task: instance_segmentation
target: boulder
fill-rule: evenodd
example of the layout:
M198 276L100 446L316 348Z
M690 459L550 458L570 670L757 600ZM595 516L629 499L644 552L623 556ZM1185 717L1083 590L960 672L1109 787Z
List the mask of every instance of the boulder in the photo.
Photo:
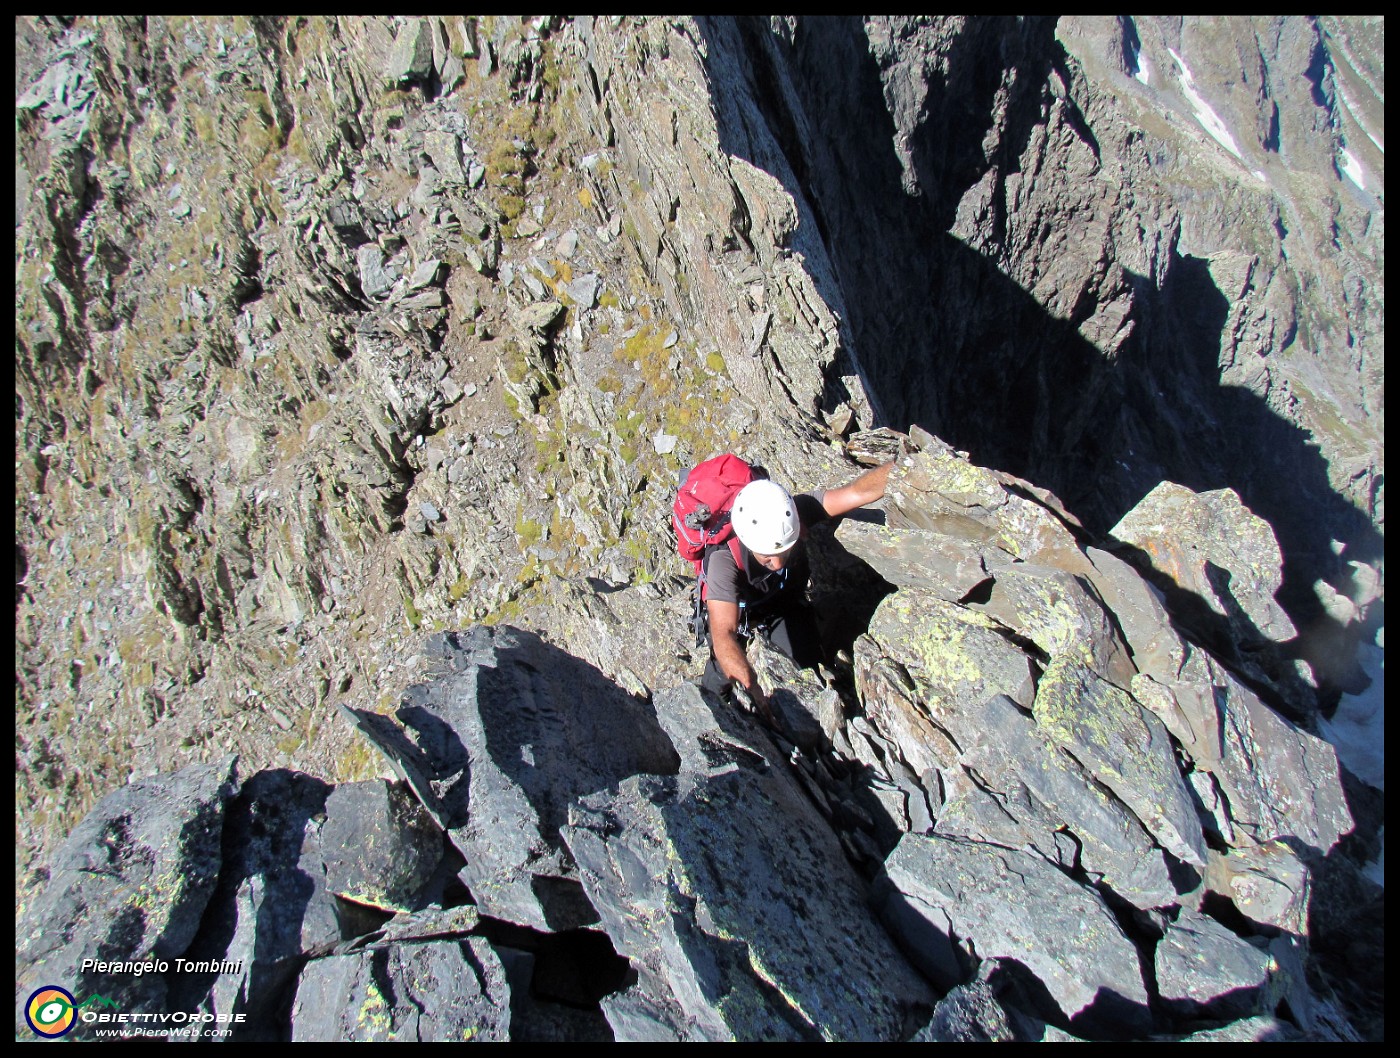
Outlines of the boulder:
M1043 986L1046 1020L1075 1029L1130 1037L1151 1027L1147 993L1135 946L1098 895L1033 853L958 838L907 834L887 860L875 894L884 922L939 989L950 989L971 979L979 960L997 958L1017 961Z
M1062 568L1070 572L1086 572L1090 566L1072 532L1048 505L1016 486L1019 480L977 465L938 439L924 433L922 450L900 461L890 477L884 503L891 528L922 528L976 550L991 546L1016 559Z
M913 1037L913 1042L1070 1042L1076 1039L1019 1009L1015 1003L1023 1001L1015 979L1021 971L1015 964L990 958L983 963L973 981L953 988L937 1005L931 1021Z
M952 764L959 746L975 742L976 717L984 700L1000 693L1027 707L1034 700L1034 679L1029 657L984 615L944 601L929 593L908 589L886 598L873 616L868 633L856 643L856 683L865 716L871 724L897 746L915 773Z
M413 81L425 81L433 72L433 41L430 20L419 16L408 16L395 37L386 72L388 81L392 84Z
M1133 683L1134 696L1168 726L1199 771L1209 772L1222 794L1230 825L1243 831L1249 841L1260 844L1279 839L1301 842L1312 851L1325 854L1354 824L1343 788L1335 748L1279 715L1231 673L1203 651L1192 650L1175 678L1162 685L1139 676Z
M17 1035L32 1035L23 1019L26 999L41 986L59 983L77 996L102 995L131 1014L162 1011L167 989L164 974L139 967L183 956L195 937L217 883L222 861L221 836L226 804L237 788L236 758L230 757L122 786L99 801L50 858L48 883L27 908L17 908L16 965ZM81 1021L73 1032L81 1038L90 1031ZM125 964L108 971L102 964Z
M1275 929L1302 936L1309 932L1308 909L1311 892L1311 877L1309 869L1283 841L1271 841L1261 844L1228 849L1225 853L1212 853L1207 864L1205 883L1208 890L1228 898L1241 915L1251 922L1267 929Z
M1170 679L1179 671L1190 649L1173 626L1160 592L1131 565L1113 554L1094 548L1087 548L1086 553L1094 568L1086 575L1121 630L1137 670L1159 680Z
M1136 671L1113 623L1112 615L1086 582L1065 570L1029 563L1002 563L990 569L994 581L987 601L968 604L990 615L1002 626L1031 641L1050 658L1070 652L1086 660L1110 680L1126 688Z
M338 896L361 904L391 911L417 911L443 855L443 832L405 784L373 780L337 786L327 799L321 833L326 886Z
M562 831L588 895L614 945L636 969L637 983L603 1003L618 1040L898 1040L930 1014L933 997L870 913L861 880L767 736L759 728L690 684L657 693L657 715L682 758L678 775L638 775L579 799Z
M375 944L351 953L314 960L302 971L292 1012L292 1040L326 1042L502 1042L509 1041L511 992L501 960L485 938L469 937L403 944Z
M958 602L990 578L986 569L987 555L995 549L969 547L966 539L944 535L928 530L880 526L852 519L843 519L836 530L836 540L849 551L867 563L890 584L929 591L948 602Z
M990 698L981 709L977 740L965 745L960 761L962 774L952 782L936 828L937 833L1031 849L1068 870L1081 870L1136 906L1146 908L1174 903L1178 898L1166 861L1139 819L1091 777L1075 759L1049 740L1027 714L1004 696Z
M247 1020L235 1028L234 1039L274 1038L285 1029L288 995L306 955L327 951L340 939L341 923L337 902L327 888L320 833L316 822L325 812L330 785L302 773L278 769L258 772L246 781L226 809L222 840L223 858L218 884L195 936L185 954L186 959L220 967L211 972L172 975L168 1007L181 1010L203 1009L218 1016L243 1015Z
M1297 632L1275 597L1282 583L1282 556L1271 526L1248 509L1231 488L1198 493L1184 486L1165 480L1140 501L1111 531L1114 538L1133 547L1143 562L1226 621L1233 637L1242 642L1270 641L1279 643L1292 639Z
M558 833L574 800L638 774L674 774L678 758L648 705L620 689L591 666L552 647L534 634L507 627L475 627L462 634L433 636L424 652L436 663L435 679L409 688L392 718L355 710L351 717L387 757L467 861L460 875L484 914L541 930L564 930L591 924L597 918L579 888L572 860Z
M1199 867L1204 865L1206 849L1203 833L1188 787L1177 765L1174 746L1165 725L1153 714L1078 659L1068 655L1053 660L1039 682L1034 707L1036 723L1044 733L1084 765L1088 772L1134 812L1160 845L1177 858Z
M1273 962L1267 949L1247 942L1212 918L1184 907L1174 922L1169 922L1155 952L1155 973L1159 995L1167 1011L1183 1019L1197 1018L1242 1019L1262 1013Z

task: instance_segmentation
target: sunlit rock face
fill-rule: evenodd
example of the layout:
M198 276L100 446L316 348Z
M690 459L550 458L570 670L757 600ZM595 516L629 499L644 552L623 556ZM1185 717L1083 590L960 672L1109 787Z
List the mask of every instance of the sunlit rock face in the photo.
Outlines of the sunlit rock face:
M188 943L191 958L253 961L166 991L151 977L125 990L133 1004L272 1002L258 1033L291 1034L296 974L316 960L294 1005L301 1038L889 1037L1026 1039L1161 1030L1183 1035L1229 1016L1239 1038L1351 1031L1305 982L1363 961L1383 894L1355 867L1378 851L1384 800L1331 753L1383 656L1383 22L1362 17L205 17L16 19L16 878L32 970L47 972L37 907L85 921L139 898L147 929L117 929L131 955ZM771 748L685 697L706 656L688 628L690 571L675 555L668 515L678 473L723 450L741 453L796 490L829 487L897 458L883 512L812 533L813 595L840 656L821 674L754 647L788 740ZM816 947L782 950L758 887L727 894L710 862L607 879L632 848L673 848L797 884L809 863L757 865L718 818L680 818L709 785L735 811L806 798L829 834L809 841L878 889L883 945L844 998L829 991ZM911 870L997 874L985 847L1014 848L1106 908L1138 957L1140 992L1116 939L1107 1007L1023 970L1005 923ZM105 858L125 844L63 847L64 835L142 818L154 774L213 782L200 827L224 830L223 866L162 897L64 887L57 865ZM445 677L426 636L505 625L527 667ZM367 720L447 701L485 703L415 786L406 769L433 740L407 719ZM1348 1013L1379 1039L1376 982L1347 980ZM494 799L507 836L456 817L451 793ZM440 974L447 988L375 998L377 966L402 983ZM933 924L949 937L926 994L931 964L907 950ZM1270 954L1268 976L1199 914ZM663 904L670 924L632 935L620 923ZM105 877L141 882L141 843ZM1219 955L1218 979L1192 973L1193 944ZM585 711L547 735L525 729L560 717L561 696ZM886 964L898 985L856 1011ZM437 1001L470 1015L422 1021ZM224 788L230 751L247 782ZM615 752L572 760L600 738ZM790 833L821 834L805 811Z

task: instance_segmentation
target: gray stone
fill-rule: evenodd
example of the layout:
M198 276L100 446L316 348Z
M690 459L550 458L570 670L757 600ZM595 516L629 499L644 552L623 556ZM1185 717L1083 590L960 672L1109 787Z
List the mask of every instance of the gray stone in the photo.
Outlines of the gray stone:
M1174 1042L1189 1043L1245 1042L1262 1042L1281 1043L1304 1042L1309 1038L1295 1026L1288 1022L1272 1016L1256 1016L1231 1023L1219 1028L1203 1030L1181 1037Z
M1230 849L1221 854L1212 854L1207 866L1205 883L1208 890L1225 896L1244 917L1254 923L1302 936L1309 933L1308 908L1311 891L1310 870L1283 841L1271 841L1263 844Z
M1222 755L1218 763L1203 765L1216 776L1229 802L1232 823L1260 843L1279 839L1303 842L1309 855L1324 855L1355 825L1343 787L1335 749L1277 714L1225 672L1215 686L1220 711Z
M990 958L982 964L975 979L967 984L956 986L938 1003L931 1021L913 1037L913 1042L1069 1042L1076 1039L1019 1009L1013 1004L1018 1000L1014 966Z
M382 942L435 939L470 934L480 926L480 916L473 904L446 909L431 907L416 912L400 912L390 919L378 933L376 940Z
M1293 638L1297 631L1274 597L1282 584L1282 556L1270 525L1246 508L1231 488L1199 493L1171 482L1162 482L1117 524L1111 533L1119 540L1134 546L1154 570L1170 578L1178 587L1196 597L1218 616L1226 619L1235 638L1243 642L1266 640L1280 643Z
M441 179L435 166L424 164L419 168L418 175L419 179L411 195L412 202L431 219L436 215L435 199L442 190Z
M939 836L906 834L888 859L875 895L886 924L937 987L948 990L971 978L978 959L1000 958L1019 962L1042 984L1058 1015L1078 1031L1144 1032L1152 1023L1135 946L1094 892L1074 882L1038 856L998 846Z
M1211 773L1228 807L1228 821L1257 845L1278 839L1301 842L1322 855L1355 825L1341 785L1340 767L1333 747L1275 713L1227 670L1200 650L1191 650L1175 679L1160 685L1141 676L1133 681L1134 696L1166 724L1200 771Z
M375 780L337 786L326 803L326 817L321 833L327 887L340 896L360 904L393 911L418 909L443 854L442 831L404 785Z
M1036 849L1047 859L1071 870L1080 869L1142 909L1166 905L1178 899L1165 860L1138 818L1088 776L1076 762L1048 741L1033 720L1003 696L988 699L976 721L968 726L974 741L964 743L960 766L977 777L975 783L965 779L951 789L936 829L940 833ZM987 815L967 815L961 804L971 794L975 802L990 795L1000 811L989 818L995 824L999 815L1016 822L1020 833L1002 823L994 829L967 825ZM1072 839L1064 851L1055 843L1067 835Z
M500 959L487 941L478 936L421 943L375 945L353 953L312 960L302 973L292 1011L292 1042L375 1042L398 1041L429 1042L504 1042L510 1039L510 988Z
M578 247L579 239L577 231L570 229L562 234L556 242L556 249L560 256L566 259L572 258Z
M386 72L390 83L426 80L433 70L433 44L429 20L418 16L407 16L407 20L397 33L389 59Z
M533 297L537 300L542 300L547 297L549 293L543 282L531 271L523 270L520 274L523 282Z
M81 969L85 960L134 962L181 957L195 938L222 866L221 837L226 803L236 790L235 758L228 758L122 786L99 801L49 859L49 882L27 908L16 908L16 1037L32 1036L24 1020L25 1001L38 987L60 983L78 996L102 994L130 1013L161 1011L166 994L166 980L159 974L115 974ZM74 1034L87 1037L88 1026L81 1022Z
M403 776L467 860L461 875L485 914L545 931L590 925L597 917L578 885L576 869L558 834L571 802L641 773L674 773L676 754L647 705L622 691L592 667L550 646L533 634L506 627L476 627L459 636L434 636L425 653L433 662L435 677L406 691L394 718L352 710L354 720Z
M857 640L855 654L856 682L866 719L895 746L916 774L955 764L960 754L959 746L976 743L983 702L1000 693L1025 706L1030 706L1036 691L1028 656L996 631L990 618L946 602L929 593L910 589L891 595L882 602L871 621L869 633Z
M536 334L544 334L564 312L564 306L557 301L545 301L526 306L517 312L514 318L514 323L519 330Z
M457 38L460 44L461 54L464 58L474 58L477 54L477 24L474 16L457 16Z
M922 450L900 462L890 476L884 501L890 526L897 528L921 528L963 541L974 548L995 547L1017 559L1081 573L1091 567L1072 534L1050 508L1006 487L1006 476L974 464L942 442L930 437Z
M425 521L430 523L434 523L442 519L442 514L434 505L428 502L422 502L419 508Z
M871 566L886 580L895 585L926 590L949 602L956 602L967 596L974 588L990 579L985 564L986 549L978 549L966 540L919 529L883 527L847 518L839 524L835 535L839 543Z
M590 309L595 306L599 287L599 276L594 273L587 273L576 277L572 281L565 285L565 290L572 301L582 309Z
M375 298L385 295L392 289L398 277L384 268L384 252L374 243L367 243L358 248L356 255L361 287L367 297Z
M217 888L204 914L199 932L183 955L188 960L233 966L218 974L211 985L204 974L173 975L168 1002L170 1009L193 1010L201 1006L214 1014L247 1018L240 1031L255 1035L282 1031L275 1018L306 954L327 950L341 938L337 903L327 888L318 825L331 787L317 779L294 771L268 770L253 775L227 806L222 839L225 854Z
M1203 832L1187 785L1178 768L1172 739L1160 719L1071 654L1054 659L1039 681L1033 713L1038 727L1084 765L1090 773L1133 811L1159 844L1177 858L1199 867L1205 864L1206 847Z
M988 601L969 605L991 615L1003 626L1032 641L1050 658L1070 653L1087 659L1097 671L1126 688L1136 671L1104 605L1079 578L1064 570L1028 562L1002 563L988 569L995 578Z
M1184 907L1174 922L1169 923L1155 950L1155 972L1159 993L1167 1010L1183 1019L1216 1018L1234 1020L1266 1012L1261 1008L1265 999L1272 961L1268 951L1247 942L1213 919Z
M433 53L433 63L444 93L450 93L465 77L465 68L458 49L453 47L447 27L441 19L433 18L431 22Z
M834 438L843 438L849 433L855 423L855 412L849 403L842 402L828 418L828 426Z
M430 258L421 262L413 271L409 279L408 290L419 290L425 287L436 284L440 281L443 269L442 262L436 258Z
M656 694L657 714L681 756L679 775L636 777L578 800L563 831L588 894L616 948L637 970L637 984L625 995L610 997L605 1006L618 1039L756 1040L767 1039L895 1040L903 1037L905 1020L930 1011L933 999L868 911L862 882L849 866L836 840L760 729L687 684Z
M443 308L446 304L446 299L443 291L439 289L429 289L402 299L399 303L400 307L411 310L425 310Z
M1180 670L1189 649L1172 625L1159 592L1129 564L1115 555L1089 547L1086 552L1094 568L1087 575L1114 616L1125 637L1136 669L1159 681L1173 678Z
M448 55L441 65L439 76L444 92L450 93L464 82L466 74L466 67L462 60L454 55Z

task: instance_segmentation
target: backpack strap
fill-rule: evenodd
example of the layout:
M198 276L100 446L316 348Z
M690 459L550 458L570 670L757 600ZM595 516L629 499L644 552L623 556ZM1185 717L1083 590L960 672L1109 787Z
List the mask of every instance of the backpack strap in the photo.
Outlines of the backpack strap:
M705 643L708 631L708 618L706 585L708 580L708 563L712 555L722 547L727 546L741 575L746 576L746 562L742 544L735 536L721 544L713 544L707 547L701 559L696 560L697 582L694 594L695 603L691 626L695 630L697 647ZM748 604L741 598L738 603L740 611L738 631L740 636L746 638L750 635Z

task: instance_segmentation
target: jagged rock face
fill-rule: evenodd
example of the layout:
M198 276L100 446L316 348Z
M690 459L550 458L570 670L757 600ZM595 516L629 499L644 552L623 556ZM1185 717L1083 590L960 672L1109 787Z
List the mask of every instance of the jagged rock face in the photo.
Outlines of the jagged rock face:
M908 584L884 601L859 647L855 696L831 704L832 688L756 646L755 656L784 724L776 734L689 683L638 699L583 661L522 629L480 627L430 640L426 678L403 693L393 716L345 710L406 782L327 785L303 775L261 771L245 784L224 814L217 883L205 886L198 926L162 941L169 956L208 960L209 974L157 978L139 995L117 975L102 985L148 1014L195 1008L226 1017L261 1011L234 1039L381 1040L1132 1039L1237 1021L1234 1033L1299 1033L1304 1039L1355 1039L1345 1017L1306 983L1311 877L1342 878L1337 840L1350 825L1328 750L1262 706L1211 742L1161 720L1105 674L1135 664L1130 652L1092 649L1102 629L1074 611L1107 605L1086 573L1057 637L1032 638L1045 615L991 606L999 580L1011 577L1063 594L1065 569L1007 560L1045 527L1015 505L988 501L974 538L1001 541L987 549L990 590L957 604ZM21 981L67 975L103 924L75 914L63 952L21 947ZM131 857L107 807L75 832L70 857ZM906 479L937 493L944 451L905 455L890 490L917 521ZM975 481L984 499L1003 486L994 472L962 464L941 504ZM1263 829L1240 781L1287 792ZM193 805L194 827L168 819L162 830L211 835ZM123 934L115 956L140 955L150 944ZM1203 774L1227 792L1212 806L1194 778ZM38 906L48 908L70 891L59 877ZM201 773L143 789L179 792ZM903 529L927 534L926 547L947 546L945 532ZM1153 644L1175 636L1163 611ZM1289 1023L1258 1023L1273 1009L1289 1011Z
M462 637L438 637L428 651L439 658L444 677L411 689L397 714L413 736L377 713L353 714L356 721L390 758L467 860L461 876L474 893L484 914L541 930L569 930L594 924L598 916L580 891L577 873L560 834L573 800L639 773L670 774L678 767L675 751L645 706L585 665L528 633L479 627Z
M960 942L975 946L978 958L1017 960L1046 986L1056 1021L1077 1020L1085 1029L1137 1035L1152 1024L1135 948L1106 906L1039 856L988 843L933 836L908 835L886 862L887 895L882 911L910 947L918 951L932 980L948 989L968 978L967 952L959 950ZM1036 914L1026 915L1028 905L1036 907Z
M1101 532L1163 478L1204 489L1232 487L1275 527L1286 555L1292 606L1314 610L1313 581L1346 578L1328 547L1334 538L1362 561L1379 560L1383 505L1383 150L1379 145L1381 23L1369 19L971 18L928 16L701 20L724 148L778 176L822 239L821 291L842 316L874 407L894 427L921 424L987 463L1047 485ZM1333 279L1317 282L1311 262L1324 260Z
M29 1033L22 1019L28 997L38 988L61 979L66 987L118 1001L133 1012L156 1013L165 1006L167 983L162 974L129 974L109 962L171 960L184 953L194 939L222 867L221 837L225 805L235 788L232 758L210 765L194 765L175 776L121 788L104 798L51 859L49 885L17 921L17 1035ZM74 1028L85 1036L86 1024Z
M1136 944L1151 1014L1180 1033L1221 1009L1188 972L1155 986L1149 956L1198 903L1239 933L1304 935L1337 963L1380 897L1349 865L1370 850L1383 808L1310 732L1339 689L1360 689L1353 648L1383 617L1383 153L1372 149L1383 24L1360 19L291 17L17 19L17 877L25 929L66 826L116 784L238 752L253 777L230 804L221 872L175 919L205 915L188 951L252 960L168 995L225 1012L287 989L307 959L323 995L369 1005L374 1037L486 1035L526 1039L751 1035L909 1037L917 987L852 1015L774 943L768 918L737 948L711 926L736 914L708 865L677 869L671 889L610 890L600 864L642 834L694 851L733 835L676 819L696 781L747 805L753 774L682 776L699 751L654 705L702 664L666 519L677 470L734 449L797 489L830 486L896 456L886 518L813 534L814 597L851 660L831 682L754 648L791 742L764 759L761 793L786 767L859 872L876 873L906 838L1014 848L1108 905ZM927 1033L1030 1037L1102 1023L987 961ZM409 871L337 854L353 829L321 818L331 781L353 801L379 770L355 727L390 754L427 816L385 784L380 825ZM445 965L476 974L480 993L442 992L477 1020L424 1024L414 1003L380 1006L364 967L391 961L403 980ZM1250 1002L1322 1038L1346 1038L1345 1020L1307 991L1301 953ZM597 988L538 989L610 920L641 977L628 989L613 952ZM1137 502L1165 481L1186 489L1163 546L1136 533ZM529 626L497 641L479 627L460 672L420 634L480 622ZM663 898L676 906L669 932L627 933L628 915ZM792 969L799 1004L774 997L767 966ZM603 709L571 730L556 724L571 697ZM1188 558L1141 571L1127 562L1180 545ZM633 829L620 837L601 824L617 796ZM343 896L419 911L384 919ZM289 1008L247 1033L285 1036ZM362 1025L325 1021L313 1035L353 1037ZM708 752L748 762L729 731ZM584 870L564 836L571 828L593 857ZM466 810L478 796L495 805L493 825ZM131 1002L160 1002L150 978ZM578 763L576 743L611 749ZM1283 1031L1251 1018L1242 1035ZM452 917L479 905L489 925Z
M391 696L413 629L570 605L558 578L587 574L609 587L673 572L664 523L674 471L723 448L739 448L805 488L843 475L826 441L878 420L921 423L1062 496L1086 524L1103 530L1163 476L1201 489L1229 485L1273 526L1284 551L1284 598L1312 659L1338 657L1308 609L1367 608L1379 592L1365 533L1347 522L1327 488L1349 495L1379 526L1384 508L1368 440L1379 357L1379 194L1348 197L1326 165L1339 137L1366 172L1384 173L1364 134L1375 25L1345 20L1259 22L1248 52L1258 99L1213 94L1235 74L1217 58L1232 29L1146 20L362 19L31 19L17 22L17 405L23 796L51 820L62 803L92 804L100 790L43 762L77 755L143 774L233 745L250 760L366 777L345 736L318 720L332 698L368 708ZM1194 125L1184 84L1151 77L1178 68L1171 47L1269 182L1261 184ZM1331 478L1296 443L1244 389L1317 433ZM1341 318L1352 337L1346 377L1327 367ZM1350 566L1329 566L1328 534L1345 545ZM1257 79L1274 64L1309 76ZM70 723L92 701L99 725ZM22 844L49 840L40 822Z
M233 748L247 761L367 779L368 759L325 714L333 701L371 709L393 700L419 629L587 604L587 595L677 574L666 516L677 471L733 447L800 482L836 479L839 455L807 441L823 428L816 411L829 387L862 426L871 418L834 320L801 260L787 253L792 201L772 177L721 151L694 42L669 21L367 18L161 18L18 22L17 299L21 530L17 535L23 717L26 864L61 813L96 801L104 784L50 763L77 757L140 776ZM670 645L632 660L633 690L654 684ZM594 649L639 645L631 629Z
M658 716L682 757L675 779L629 778L620 788L581 799L564 834L605 929L638 970L638 983L606 1005L619 1040L875 1040L903 1038L920 1011L926 1016L931 996L869 914L861 881L845 860L839 843L804 794L802 785L779 762L772 743L748 724L734 724L692 685L657 697Z
M508 1042L511 991L501 959L484 938L471 938L404 945L371 945L358 952L318 960L302 977L293 1014L293 1041L376 1042Z

